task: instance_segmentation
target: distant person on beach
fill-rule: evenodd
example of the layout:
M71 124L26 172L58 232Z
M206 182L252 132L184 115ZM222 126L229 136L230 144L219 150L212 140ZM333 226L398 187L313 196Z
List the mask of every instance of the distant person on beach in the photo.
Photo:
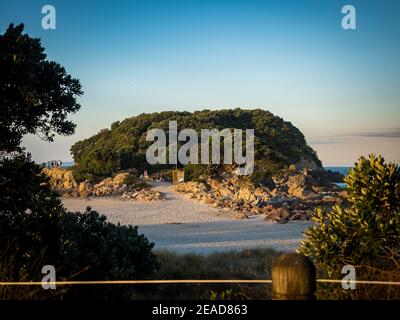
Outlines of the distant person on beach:
M61 168L63 163L61 160L50 160L52 161L47 161L47 167L50 168L54 167L57 168Z

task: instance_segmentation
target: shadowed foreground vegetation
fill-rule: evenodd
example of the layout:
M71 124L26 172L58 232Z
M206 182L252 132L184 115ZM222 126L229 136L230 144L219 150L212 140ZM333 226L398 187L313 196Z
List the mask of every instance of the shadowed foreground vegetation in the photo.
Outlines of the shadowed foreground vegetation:
M194 254L184 254L180 255L167 251L160 251L156 252L160 265L160 269L154 274L156 279L240 279L271 279L271 270L273 261L280 254L272 249L248 249L240 251L217 252L206 255ZM269 299L271 294L269 285L225 284L164 284L155 286L156 291L150 296L146 296L146 298L163 299Z
M82 213L76 212L67 212L56 193L51 189L48 178L44 176L40 167L34 163L21 145L21 141L26 134L36 134L46 141L52 141L55 134L68 136L74 133L75 125L66 116L79 110L80 106L75 99L83 93L79 80L71 77L59 63L47 60L39 39L30 37L23 33L23 24L16 26L11 24L4 34L0 35L0 93L0 272L0 281L12 282L29 281L40 281L43 276L41 271L43 266L48 265L55 267L57 280L143 278L150 276L157 267L156 258L152 252L153 245L142 235L138 234L136 227L115 225L107 222L105 217L89 209ZM0 291L0 299L70 299L87 296L93 298L131 297L131 293L124 288L90 288L86 287L62 288L58 290L44 290L40 287L1 286Z
M0 300L11 299L34 300L38 299L75 300L159 300L268 300L272 298L271 284L185 284L117 285L60 286L55 290L44 290L40 287L0 287ZM271 274L273 262L281 253L270 249L248 249L240 251L219 252L206 255L196 254L178 254L165 250L155 252L161 267L149 278L158 280L195 279L203 280L212 279L271 279ZM400 289L396 286L372 285L358 285L356 290L343 290L340 283L317 283L316 299L400 299ZM393 278L394 273L373 273L371 269L370 272L359 273L357 279L374 279L398 281L400 278ZM317 278L326 278L326 273L317 264ZM4 259L0 270L5 271ZM12 268L12 260L8 266Z

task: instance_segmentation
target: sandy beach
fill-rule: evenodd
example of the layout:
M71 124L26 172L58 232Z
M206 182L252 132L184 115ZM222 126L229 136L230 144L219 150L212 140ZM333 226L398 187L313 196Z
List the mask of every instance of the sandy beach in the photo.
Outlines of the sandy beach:
M281 250L293 250L297 247L303 236L304 229L308 227L309 222L293 222L286 224L275 224L266 222L263 215L251 216L247 219L239 220L235 219L233 213L219 210L211 206L189 198L174 191L172 183L154 183L153 189L162 192L166 199L162 201L146 202L125 200L118 197L85 198L63 198L63 204L69 211L83 211L87 206L107 216L108 220L113 223L129 224L139 226L139 232L145 234L155 245L155 249L166 249L181 253L192 252L199 253L248 248L264 248L269 247Z

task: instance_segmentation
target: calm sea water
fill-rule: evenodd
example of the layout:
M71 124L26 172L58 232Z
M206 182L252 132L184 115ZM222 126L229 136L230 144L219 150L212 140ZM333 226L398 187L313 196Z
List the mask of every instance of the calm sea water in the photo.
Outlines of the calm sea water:
M336 172L340 173L344 175L347 175L348 171L352 168L350 167L323 167L327 170L331 170L332 172Z
M62 168L68 168L74 165L74 162L72 161L70 162L63 162L62 164Z
M329 170L333 172L337 172L343 174L343 175L347 175L349 170L352 168L350 167L323 167L327 170ZM337 185L342 188L345 188L346 186L346 184L344 183L334 183Z
M72 161L66 161L64 162L63 160L61 167L64 168L69 168L73 166L74 164L74 162ZM46 161L47 162L37 163L37 164L41 165L45 165L47 167L48 162ZM52 159L51 161L53 161Z

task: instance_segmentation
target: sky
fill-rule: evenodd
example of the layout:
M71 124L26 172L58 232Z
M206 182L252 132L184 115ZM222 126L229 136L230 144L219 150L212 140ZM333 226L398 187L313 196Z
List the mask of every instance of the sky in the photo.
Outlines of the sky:
M35 136L25 136L24 144L36 162L41 162L54 159L73 160L68 150L72 144L110 126L113 122L145 112L156 112L164 110L187 110L216 109L240 107L247 109L260 108L268 110L300 129L325 166L350 166L361 156L372 152L381 154L389 161L400 161L400 5L400 1L379 0L325 0L241 1L237 0L191 1L73 1L0 0L0 34L11 24L25 23L25 33L41 39L49 60L57 61L73 76L81 81L85 95L77 99L83 108L69 118L77 124L76 134L70 137L56 137L53 143L45 143ZM56 8L56 30L44 30L41 25L42 7L48 3ZM356 8L356 30L346 30L341 27L342 7L349 4Z

